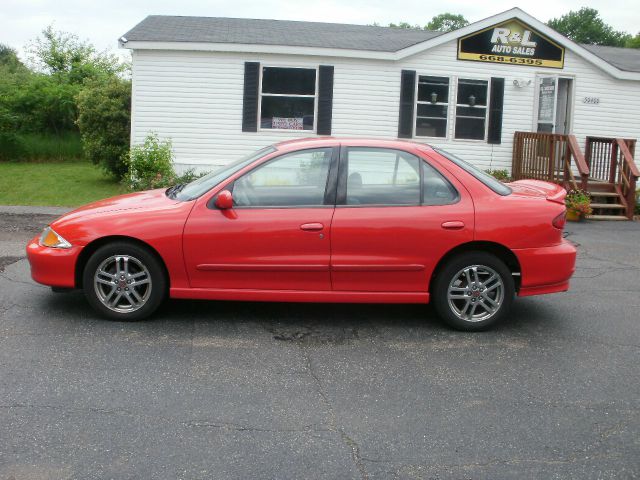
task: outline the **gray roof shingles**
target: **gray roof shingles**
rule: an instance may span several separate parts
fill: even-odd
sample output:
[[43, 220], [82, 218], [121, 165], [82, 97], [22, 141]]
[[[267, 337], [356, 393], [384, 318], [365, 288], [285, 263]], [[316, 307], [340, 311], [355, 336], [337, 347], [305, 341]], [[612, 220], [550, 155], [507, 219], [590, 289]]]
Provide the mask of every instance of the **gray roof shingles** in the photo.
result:
[[399, 29], [384, 27], [314, 22], [230, 18], [175, 16], [159, 16], [153, 15], [146, 18], [123, 36], [129, 41], [185, 42], [257, 44], [313, 47], [394, 52], [437, 36], [442, 33], [417, 29]]
[[[385, 52], [395, 52], [438, 36], [442, 33], [417, 29], [403, 29], [384, 27], [330, 23], [256, 19], [150, 15], [123, 36], [129, 41], [184, 42], [209, 43], [255, 44], [330, 48]], [[640, 72], [640, 49], [609, 47], [593, 45], [581, 45], [586, 49], [610, 64], [624, 71]]]
[[636, 72], [640, 72], [640, 49], [625, 48], [605, 46], [582, 44], [581, 46], [610, 64], [624, 71]]

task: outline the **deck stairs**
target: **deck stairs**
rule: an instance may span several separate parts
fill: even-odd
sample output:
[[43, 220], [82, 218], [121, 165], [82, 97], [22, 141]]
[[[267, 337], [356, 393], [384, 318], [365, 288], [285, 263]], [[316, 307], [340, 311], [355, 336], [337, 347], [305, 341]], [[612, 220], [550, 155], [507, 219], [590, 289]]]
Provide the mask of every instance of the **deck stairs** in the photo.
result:
[[585, 218], [592, 220], [599, 220], [622, 221], [628, 220], [626, 203], [624, 198], [620, 193], [616, 191], [615, 185], [607, 182], [600, 182], [590, 181], [587, 187], [587, 191], [591, 199], [592, 214]]

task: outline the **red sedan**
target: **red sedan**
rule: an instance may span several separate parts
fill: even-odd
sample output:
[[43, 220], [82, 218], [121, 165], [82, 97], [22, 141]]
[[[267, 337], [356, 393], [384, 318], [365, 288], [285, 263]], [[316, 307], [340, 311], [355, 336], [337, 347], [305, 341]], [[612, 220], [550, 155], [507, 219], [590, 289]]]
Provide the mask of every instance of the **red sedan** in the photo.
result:
[[198, 299], [305, 302], [432, 303], [440, 316], [455, 328], [480, 331], [505, 317], [515, 295], [524, 296], [567, 291], [577, 252], [562, 236], [565, 220], [564, 189], [551, 183], [529, 180], [503, 184], [459, 158], [430, 146], [413, 142], [324, 138], [279, 143], [228, 165], [189, 184], [117, 197], [86, 205], [56, 220], [26, 246], [34, 281], [59, 289], [82, 288], [90, 304], [106, 318], [135, 321], [153, 313], [166, 297]]

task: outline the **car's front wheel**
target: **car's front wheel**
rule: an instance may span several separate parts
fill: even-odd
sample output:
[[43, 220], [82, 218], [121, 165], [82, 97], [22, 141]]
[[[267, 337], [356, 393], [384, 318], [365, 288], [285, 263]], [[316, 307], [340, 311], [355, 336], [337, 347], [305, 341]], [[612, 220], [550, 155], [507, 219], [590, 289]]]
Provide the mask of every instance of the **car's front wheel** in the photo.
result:
[[114, 242], [98, 248], [89, 259], [84, 269], [83, 278], [83, 290], [88, 301], [94, 309], [107, 318], [125, 321], [134, 321], [147, 317], [155, 311], [166, 297], [167, 282], [163, 268], [159, 260], [147, 249], [134, 243], [124, 242]]
[[432, 300], [439, 315], [451, 326], [459, 330], [472, 331], [477, 331], [486, 329], [503, 319], [510, 307], [515, 293], [515, 288], [512, 275], [509, 269], [500, 259], [493, 255], [485, 252], [468, 252], [455, 257], [444, 266], [435, 279]]

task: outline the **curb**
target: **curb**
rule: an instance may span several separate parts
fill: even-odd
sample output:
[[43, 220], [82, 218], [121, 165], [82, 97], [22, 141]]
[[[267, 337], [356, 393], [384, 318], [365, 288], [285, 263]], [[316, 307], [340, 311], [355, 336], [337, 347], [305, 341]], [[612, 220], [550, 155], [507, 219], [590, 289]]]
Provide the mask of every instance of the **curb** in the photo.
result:
[[62, 215], [74, 209], [70, 207], [59, 207], [37, 206], [16, 206], [0, 205], [0, 214], [30, 215]]

